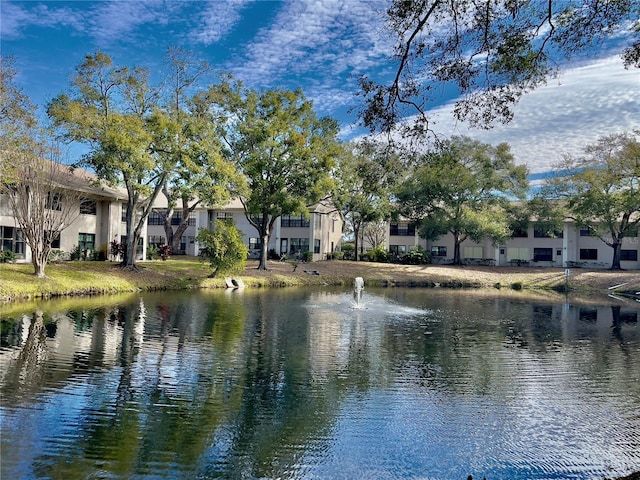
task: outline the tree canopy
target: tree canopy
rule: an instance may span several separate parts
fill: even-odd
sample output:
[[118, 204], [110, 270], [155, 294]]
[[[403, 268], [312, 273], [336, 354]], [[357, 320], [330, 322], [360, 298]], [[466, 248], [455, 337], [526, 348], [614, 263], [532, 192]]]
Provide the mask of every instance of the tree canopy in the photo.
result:
[[244, 88], [241, 83], [234, 83], [229, 79], [212, 87], [199, 98], [203, 109], [210, 111], [220, 129], [220, 134], [224, 141], [225, 153], [246, 179], [248, 191], [239, 193], [248, 221], [256, 228], [261, 240], [261, 253], [258, 269], [266, 269], [268, 244], [274, 222], [279, 216], [291, 214], [309, 214], [309, 206], [321, 200], [330, 190], [330, 172], [338, 149], [337, 122], [329, 118], [317, 118], [311, 102], [306, 99], [301, 91], [269, 90], [261, 92]]
[[509, 200], [525, 197], [528, 187], [526, 166], [516, 166], [508, 145], [503, 143], [495, 147], [464, 137], [453, 137], [448, 140], [439, 142], [436, 149], [422, 156], [417, 164], [397, 190], [397, 197], [401, 215], [420, 223], [420, 235], [432, 241], [449, 232], [454, 238], [454, 264], [461, 264], [461, 259], [460, 244], [468, 238], [478, 242], [487, 237], [497, 243], [506, 240], [510, 234], [507, 207]]
[[338, 159], [338, 163], [335, 173], [335, 185], [334, 202], [352, 231], [355, 240], [356, 260], [358, 259], [358, 249], [360, 242], [360, 236], [367, 224], [387, 219], [391, 212], [391, 200], [392, 190], [404, 169], [400, 155], [382, 144], [371, 141], [362, 141], [356, 144], [346, 145]]
[[578, 226], [588, 228], [606, 244], [613, 248], [613, 257], [611, 269], [620, 269], [621, 250], [624, 238], [635, 236], [640, 225], [640, 143], [635, 132], [601, 137], [597, 142], [584, 148], [584, 156], [568, 156], [555, 166], [556, 175], [547, 179], [539, 195], [548, 211], [553, 211], [558, 218], [558, 211], [565, 217], [572, 218]]
[[463, 97], [455, 105], [454, 116], [477, 126], [488, 127], [496, 121], [507, 123], [513, 115], [512, 107], [523, 95], [542, 85], [559, 70], [560, 59], [571, 57], [608, 38], [623, 38], [622, 56], [626, 67], [640, 67], [640, 8], [637, 2], [626, 0], [586, 0], [575, 2], [556, 0], [509, 1], [503, 2], [462, 0], [457, 2], [445, 2], [441, 0], [393, 0], [387, 12], [387, 26], [395, 43], [395, 71], [388, 83], [381, 83], [366, 77], [360, 78], [365, 105], [360, 113], [364, 124], [374, 131], [391, 131], [403, 117], [418, 114], [415, 130], [421, 133], [429, 129], [428, 107], [440, 95], [441, 85], [455, 86]]

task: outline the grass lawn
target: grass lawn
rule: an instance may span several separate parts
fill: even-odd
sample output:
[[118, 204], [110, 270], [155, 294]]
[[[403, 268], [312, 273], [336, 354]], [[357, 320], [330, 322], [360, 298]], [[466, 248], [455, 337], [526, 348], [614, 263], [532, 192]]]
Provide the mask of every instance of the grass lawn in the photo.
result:
[[[566, 283], [565, 270], [561, 268], [453, 266], [437, 265], [422, 265], [418, 266], [345, 261], [328, 261], [296, 264], [272, 261], [268, 263], [268, 271], [258, 271], [256, 261], [249, 261], [243, 275], [238, 275], [248, 287], [266, 287], [308, 285], [351, 285], [355, 277], [362, 276], [368, 286], [410, 286], [468, 288], [495, 288], [549, 291], [562, 289]], [[132, 292], [143, 290], [204, 288], [222, 288], [226, 286], [224, 278], [209, 278], [212, 269], [196, 257], [173, 257], [167, 261], [140, 262], [138, 271], [124, 269], [114, 262], [67, 262], [46, 266], [47, 278], [39, 279], [33, 275], [33, 267], [29, 264], [0, 264], [0, 300], [11, 300], [69, 295], [81, 295]], [[629, 292], [640, 292], [640, 271], [620, 271], [573, 269], [569, 278], [569, 286], [572, 291], [606, 293], [609, 286], [627, 283], [620, 289]]]

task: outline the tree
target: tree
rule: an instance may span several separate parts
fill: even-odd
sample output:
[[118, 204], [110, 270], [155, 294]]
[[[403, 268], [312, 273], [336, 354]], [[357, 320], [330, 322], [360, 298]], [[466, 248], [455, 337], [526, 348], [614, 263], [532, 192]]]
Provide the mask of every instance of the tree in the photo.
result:
[[61, 232], [71, 224], [80, 214], [79, 205], [86, 197], [72, 186], [74, 180], [84, 180], [75, 178], [72, 168], [55, 160], [43, 159], [44, 155], [51, 152], [37, 151], [30, 152], [24, 151], [2, 152], [3, 169], [0, 175], [0, 193], [8, 199], [10, 207], [27, 244], [31, 250], [31, 257], [35, 275], [40, 278], [45, 278], [45, 269], [53, 244], [60, 236]]
[[198, 232], [196, 240], [204, 246], [200, 254], [201, 257], [208, 260], [214, 269], [212, 277], [216, 277], [219, 274], [238, 273], [244, 270], [248, 253], [248, 249], [243, 242], [243, 236], [233, 223], [227, 220], [217, 220], [213, 230], [202, 229]]
[[[462, 0], [455, 3], [438, 0], [393, 0], [387, 12], [387, 27], [395, 41], [394, 60], [397, 66], [388, 84], [382, 84], [365, 77], [360, 78], [365, 105], [360, 114], [362, 121], [372, 130], [391, 131], [405, 115], [419, 114], [415, 128], [418, 133], [429, 129], [429, 120], [425, 111], [442, 89], [435, 86], [439, 82], [456, 86], [462, 97], [453, 110], [456, 118], [469, 121], [477, 126], [489, 127], [493, 121], [509, 122], [513, 115], [512, 106], [525, 94], [542, 85], [559, 71], [559, 58], [569, 58], [606, 39], [623, 38], [622, 56], [626, 67], [640, 67], [640, 28], [637, 3], [626, 0], [586, 0], [575, 2], [555, 0], [512, 1], [500, 2]], [[631, 31], [626, 30], [635, 23]]]
[[[168, 50], [166, 59], [169, 73], [167, 82], [168, 90], [164, 98], [163, 121], [155, 123], [155, 150], [159, 157], [166, 158], [165, 164], [175, 166], [168, 174], [161, 191], [167, 200], [168, 209], [155, 209], [163, 215], [166, 240], [174, 252], [179, 251], [180, 239], [188, 227], [190, 214], [203, 202], [210, 206], [222, 204], [230, 199], [231, 185], [238, 185], [242, 183], [238, 173], [234, 166], [223, 157], [219, 138], [207, 112], [200, 112], [187, 94], [188, 89], [195, 85], [198, 79], [209, 71], [207, 63], [197, 62], [188, 52], [175, 48]], [[174, 233], [172, 222], [173, 215], [177, 208], [181, 213], [181, 221]]]
[[367, 241], [372, 248], [383, 248], [386, 240], [387, 227], [388, 227], [387, 223], [382, 219], [376, 222], [370, 222], [366, 224], [363, 230], [363, 236]]
[[0, 74], [0, 194], [7, 198], [11, 209], [26, 242], [30, 249], [34, 273], [38, 277], [45, 278], [45, 267], [54, 241], [59, 238], [61, 232], [72, 223], [79, 214], [79, 205], [84, 196], [68, 186], [74, 178], [68, 168], [55, 159], [57, 152], [38, 123], [35, 113], [36, 109], [14, 81], [18, 71], [13, 67], [13, 58], [2, 56]]
[[277, 89], [260, 92], [244, 88], [241, 83], [231, 84], [229, 78], [209, 90], [201, 99], [215, 118], [226, 148], [226, 154], [246, 179], [249, 193], [236, 192], [244, 207], [246, 219], [257, 229], [261, 242], [261, 253], [258, 269], [267, 269], [268, 244], [274, 223], [279, 216], [292, 214], [309, 214], [309, 207], [322, 199], [330, 189], [329, 176], [338, 149], [337, 132], [337, 122], [329, 118], [317, 118], [311, 102], [306, 99], [301, 91], [285, 91]]
[[111, 58], [102, 52], [86, 56], [84, 61], [76, 68], [71, 87], [71, 96], [63, 94], [53, 99], [48, 106], [47, 112], [57, 127], [61, 128], [66, 139], [86, 145], [90, 149], [78, 164], [93, 168], [99, 178], [112, 185], [124, 185], [128, 194], [126, 209], [126, 253], [122, 264], [130, 268], [135, 267], [136, 249], [147, 217], [173, 166], [173, 158], [159, 155], [155, 148], [154, 132], [163, 131], [166, 117], [158, 108], [158, 91], [150, 87], [148, 80], [149, 72], [145, 69], [113, 66]]
[[401, 214], [420, 224], [420, 236], [429, 239], [435, 239], [450, 232], [454, 240], [454, 264], [462, 264], [460, 244], [468, 238], [478, 242], [487, 236], [497, 243], [503, 241], [510, 236], [507, 206], [510, 198], [524, 198], [528, 188], [526, 166], [516, 166], [508, 145], [503, 142], [495, 147], [464, 137], [454, 137], [449, 140], [441, 141], [435, 150], [425, 155], [396, 192]]
[[637, 136], [640, 132], [603, 136], [595, 144], [587, 146], [584, 150], [585, 155], [580, 157], [567, 156], [555, 166], [557, 174], [547, 179], [540, 195], [565, 216], [574, 220], [578, 226], [588, 228], [606, 244], [613, 249], [612, 271], [621, 269], [620, 261], [623, 239], [635, 235], [640, 224], [640, 143]]
[[32, 149], [35, 141], [39, 135], [38, 131], [39, 127], [36, 117], [36, 108], [15, 82], [18, 72], [14, 65], [15, 59], [9, 56], [0, 55], [0, 151], [5, 152], [20, 150], [20, 151]]
[[405, 170], [401, 164], [400, 156], [383, 145], [372, 141], [362, 141], [361, 143], [345, 148], [339, 158], [339, 162], [335, 172], [336, 184], [334, 196], [334, 202], [342, 213], [347, 223], [354, 234], [356, 259], [358, 259], [358, 247], [362, 248], [360, 235], [367, 224], [377, 222], [388, 217], [391, 211], [391, 204], [390, 200], [391, 188], [397, 180], [399, 173]]

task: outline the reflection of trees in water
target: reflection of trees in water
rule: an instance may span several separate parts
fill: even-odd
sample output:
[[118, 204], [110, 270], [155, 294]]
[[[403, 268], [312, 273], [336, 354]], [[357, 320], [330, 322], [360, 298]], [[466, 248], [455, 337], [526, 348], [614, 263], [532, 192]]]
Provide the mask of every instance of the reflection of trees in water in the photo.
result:
[[25, 316], [22, 320], [22, 324], [29, 322], [28, 332], [19, 354], [15, 360], [7, 369], [2, 384], [2, 396], [8, 404], [24, 396], [38, 391], [46, 375], [48, 354], [47, 345], [47, 333], [43, 311], [37, 310], [29, 317]]

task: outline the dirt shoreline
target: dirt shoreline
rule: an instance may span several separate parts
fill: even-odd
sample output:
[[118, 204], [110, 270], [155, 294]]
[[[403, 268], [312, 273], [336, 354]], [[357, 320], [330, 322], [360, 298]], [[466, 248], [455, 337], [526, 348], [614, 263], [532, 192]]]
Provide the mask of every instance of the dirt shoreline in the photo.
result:
[[251, 261], [240, 277], [255, 278], [267, 278], [279, 275], [286, 276], [306, 276], [313, 275], [328, 279], [334, 279], [334, 283], [351, 283], [355, 277], [362, 276], [366, 283], [381, 286], [413, 286], [430, 287], [523, 289], [564, 291], [566, 286], [570, 292], [595, 293], [607, 294], [610, 287], [625, 284], [615, 290], [622, 292], [640, 292], [640, 271], [621, 271], [578, 269], [570, 269], [568, 279], [565, 268], [510, 267], [427, 265], [407, 265], [344, 261], [328, 261], [309, 263], [301, 263], [296, 266], [289, 263], [277, 262], [268, 262], [268, 271], [260, 271], [256, 269], [258, 263]]

